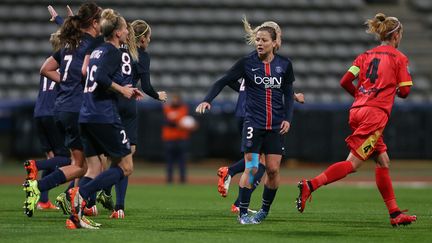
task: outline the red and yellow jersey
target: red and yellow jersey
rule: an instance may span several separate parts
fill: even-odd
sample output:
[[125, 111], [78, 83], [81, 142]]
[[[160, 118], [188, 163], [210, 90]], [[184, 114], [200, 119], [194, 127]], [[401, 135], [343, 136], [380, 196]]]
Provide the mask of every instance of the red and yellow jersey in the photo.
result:
[[356, 89], [354, 102], [352, 108], [357, 107], [368, 106], [381, 108], [389, 115], [393, 105], [396, 92], [398, 87], [413, 85], [411, 76], [408, 69], [408, 58], [394, 47], [386, 45], [382, 45], [367, 51], [358, 56], [353, 63], [353, 66], [348, 70], [358, 78], [358, 83]]

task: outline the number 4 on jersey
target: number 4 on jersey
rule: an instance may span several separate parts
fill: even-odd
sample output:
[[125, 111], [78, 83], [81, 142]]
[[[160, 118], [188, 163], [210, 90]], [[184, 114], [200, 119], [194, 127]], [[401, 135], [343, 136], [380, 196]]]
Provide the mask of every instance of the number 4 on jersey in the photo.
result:
[[370, 81], [373, 85], [378, 77], [378, 68], [380, 61], [380, 59], [376, 58], [374, 58], [369, 65], [366, 74], [366, 79], [367, 77]]

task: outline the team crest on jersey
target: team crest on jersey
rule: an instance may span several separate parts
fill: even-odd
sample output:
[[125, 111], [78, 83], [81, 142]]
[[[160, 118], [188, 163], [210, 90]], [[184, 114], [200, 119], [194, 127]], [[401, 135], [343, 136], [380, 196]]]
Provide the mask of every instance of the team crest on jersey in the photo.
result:
[[282, 68], [280, 66], [276, 66], [275, 71], [278, 73], [282, 73]]

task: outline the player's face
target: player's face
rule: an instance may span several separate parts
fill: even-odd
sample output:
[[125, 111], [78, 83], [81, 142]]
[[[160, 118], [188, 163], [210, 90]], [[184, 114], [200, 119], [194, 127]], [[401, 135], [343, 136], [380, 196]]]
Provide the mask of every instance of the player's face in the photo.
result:
[[126, 44], [127, 42], [127, 38], [129, 33], [127, 29], [127, 25], [125, 20], [122, 18], [121, 28], [118, 30], [117, 34], [119, 38], [120, 43], [122, 44]]
[[277, 45], [276, 40], [272, 40], [270, 33], [267, 31], [262, 30], [257, 32], [255, 41], [256, 51], [257, 51], [259, 55], [267, 55], [271, 53], [273, 53], [273, 51], [276, 46]]
[[151, 40], [151, 36], [152, 32], [151, 33], [151, 28], [149, 28], [148, 33], [147, 35], [143, 37], [142, 41], [142, 45], [140, 46], [144, 49], [148, 49], [146, 48], [148, 47]]

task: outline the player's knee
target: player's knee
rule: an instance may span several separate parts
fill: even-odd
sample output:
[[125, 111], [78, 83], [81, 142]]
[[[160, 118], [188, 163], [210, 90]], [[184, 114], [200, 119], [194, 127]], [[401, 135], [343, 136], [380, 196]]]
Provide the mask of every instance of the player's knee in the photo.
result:
[[276, 178], [279, 174], [279, 169], [276, 167], [267, 167], [266, 170], [266, 174], [267, 172], [268, 179], [272, 179]]

